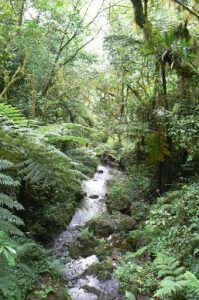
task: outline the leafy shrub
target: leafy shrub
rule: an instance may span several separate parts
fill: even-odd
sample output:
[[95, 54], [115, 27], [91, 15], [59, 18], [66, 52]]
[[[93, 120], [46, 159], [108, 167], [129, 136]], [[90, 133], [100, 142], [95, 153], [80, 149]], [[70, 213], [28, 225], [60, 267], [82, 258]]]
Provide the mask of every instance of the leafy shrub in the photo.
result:
[[[134, 283], [134, 294], [143, 292], [150, 296], [154, 295], [154, 297], [165, 300], [198, 299], [197, 288], [195, 290], [195, 284], [198, 280], [196, 276], [199, 276], [198, 249], [199, 242], [198, 233], [199, 224], [198, 220], [199, 194], [199, 187], [197, 183], [191, 183], [176, 191], [169, 192], [163, 196], [158, 198], [155, 204], [151, 208], [148, 220], [146, 221], [135, 230], [128, 233], [128, 238], [138, 250], [123, 257], [123, 264], [117, 267], [116, 275], [120, 282], [122, 288], [130, 289]], [[187, 269], [193, 272], [193, 275], [185, 275]]]
[[117, 180], [111, 183], [107, 194], [107, 199], [106, 201], [108, 208], [111, 212], [117, 210], [123, 212], [128, 212], [130, 208], [132, 201], [131, 195], [132, 193], [132, 185], [130, 180], [124, 179], [119, 179], [121, 180]]
[[26, 222], [27, 230], [30, 236], [37, 238], [38, 240], [46, 242], [60, 232], [60, 230], [66, 227], [75, 209], [75, 203], [79, 200], [73, 191], [65, 188], [60, 187], [42, 188], [38, 185], [29, 185], [28, 189], [23, 196], [23, 198], [29, 201], [25, 202], [26, 208], [26, 213], [29, 217]]
[[8, 266], [3, 258], [0, 259], [0, 275], [1, 279], [0, 284], [0, 294], [2, 300], [24, 300], [28, 290], [31, 290], [35, 282], [39, 279], [40, 275], [44, 273], [48, 273], [52, 276], [58, 277], [58, 272], [55, 264], [52, 259], [49, 258], [45, 249], [37, 244], [33, 241], [25, 239], [21, 239], [15, 242], [15, 246], [17, 254], [16, 261], [16, 265], [11, 268]]
[[[126, 177], [124, 176], [123, 178], [119, 179], [118, 178], [110, 184], [109, 189], [107, 195], [107, 200], [106, 200], [108, 208], [111, 212], [116, 210], [129, 214], [130, 214], [132, 210], [134, 215], [135, 215], [135, 203], [137, 203], [141, 201], [145, 195], [148, 187], [149, 182], [147, 178], [143, 176], [132, 176]], [[144, 208], [144, 204], [143, 207], [141, 208]]]

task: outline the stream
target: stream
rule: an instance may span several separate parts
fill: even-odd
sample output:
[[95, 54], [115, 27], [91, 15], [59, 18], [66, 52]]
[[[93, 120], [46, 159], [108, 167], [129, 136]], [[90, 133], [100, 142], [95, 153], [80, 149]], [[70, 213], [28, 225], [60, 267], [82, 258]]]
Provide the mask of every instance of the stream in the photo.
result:
[[58, 260], [63, 270], [63, 277], [69, 289], [70, 294], [73, 300], [94, 300], [101, 299], [106, 300], [123, 299], [119, 294], [119, 286], [117, 281], [113, 278], [102, 281], [93, 275], [87, 275], [85, 274], [89, 267], [95, 264], [99, 261], [98, 257], [94, 254], [87, 257], [78, 257], [74, 259], [70, 257], [70, 247], [73, 241], [80, 235], [81, 229], [85, 228], [88, 221], [100, 214], [106, 211], [105, 198], [108, 182], [113, 178], [115, 170], [110, 167], [103, 165], [99, 165], [94, 177], [83, 181], [82, 185], [83, 191], [87, 194], [80, 203], [80, 207], [76, 211], [66, 231], [62, 232], [57, 238], [54, 243], [52, 250], [53, 253]]

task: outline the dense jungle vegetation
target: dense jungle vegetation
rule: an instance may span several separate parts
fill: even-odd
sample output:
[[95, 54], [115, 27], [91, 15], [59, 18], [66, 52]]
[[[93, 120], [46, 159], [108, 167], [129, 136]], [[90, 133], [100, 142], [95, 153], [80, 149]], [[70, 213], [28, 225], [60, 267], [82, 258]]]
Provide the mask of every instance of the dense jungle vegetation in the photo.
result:
[[[106, 201], [108, 211], [89, 222], [87, 231], [82, 233], [82, 240], [88, 244], [95, 237], [101, 262], [98, 267], [106, 274], [111, 271], [118, 280], [125, 299], [199, 300], [199, 187], [198, 183], [199, 155], [199, 0], [104, 0], [100, 1], [74, 0], [0, 0], [0, 300], [71, 299], [64, 285], [60, 269], [47, 249], [57, 235], [65, 229], [83, 195], [80, 182], [87, 176], [92, 177], [100, 160], [107, 158], [124, 173], [110, 183]], [[116, 239], [114, 246], [121, 250], [122, 256], [113, 261], [110, 243], [108, 237], [111, 233]], [[90, 155], [90, 149], [96, 152], [96, 156]]]

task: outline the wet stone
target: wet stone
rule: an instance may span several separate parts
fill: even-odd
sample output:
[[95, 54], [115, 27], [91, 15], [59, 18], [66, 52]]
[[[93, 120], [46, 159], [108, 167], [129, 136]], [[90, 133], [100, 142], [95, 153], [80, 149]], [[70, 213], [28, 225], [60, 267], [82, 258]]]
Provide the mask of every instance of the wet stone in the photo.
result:
[[63, 276], [66, 281], [78, 278], [80, 278], [91, 265], [98, 262], [98, 259], [96, 255], [93, 255], [86, 258], [80, 258], [76, 260], [71, 260], [71, 262], [66, 265], [67, 271], [68, 272], [65, 272]]
[[115, 300], [118, 295], [119, 286], [116, 280], [114, 279], [103, 281], [98, 280], [96, 277], [90, 276], [85, 276], [87, 277], [78, 280], [76, 284], [76, 288], [84, 289], [85, 290], [90, 293], [97, 295], [99, 297], [103, 297], [103, 299], [110, 300]]
[[98, 296], [93, 294], [89, 293], [83, 289], [79, 288], [73, 288], [69, 290], [70, 293], [73, 299], [78, 300], [97, 300], [98, 298]]
[[102, 174], [104, 171], [99, 169], [100, 170], [97, 170], [98, 175], [99, 174]]
[[53, 246], [50, 252], [58, 258], [68, 257], [69, 255], [70, 246], [74, 240], [79, 234], [80, 236], [80, 231], [78, 230], [67, 230], [59, 235], [58, 237], [55, 241]]
[[89, 198], [94, 199], [98, 199], [100, 197], [97, 195], [90, 195]]

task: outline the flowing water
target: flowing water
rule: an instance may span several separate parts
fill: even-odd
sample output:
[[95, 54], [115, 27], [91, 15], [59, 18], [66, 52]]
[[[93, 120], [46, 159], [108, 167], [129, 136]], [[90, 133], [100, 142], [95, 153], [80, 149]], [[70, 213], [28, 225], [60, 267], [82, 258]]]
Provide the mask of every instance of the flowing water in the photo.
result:
[[95, 264], [99, 261], [97, 256], [94, 254], [85, 258], [79, 256], [76, 260], [69, 257], [70, 247], [72, 243], [80, 233], [80, 229], [85, 227], [87, 222], [96, 216], [106, 211], [105, 198], [107, 190], [107, 183], [113, 178], [113, 169], [108, 166], [100, 165], [97, 170], [93, 178], [83, 181], [83, 189], [86, 194], [79, 207], [73, 217], [66, 231], [60, 234], [56, 240], [53, 247], [52, 252], [58, 259], [64, 271], [63, 276], [69, 288], [69, 290], [73, 300], [93, 300], [102, 299], [107, 300], [122, 299], [118, 294], [118, 282], [113, 278], [109, 280], [101, 281], [93, 275], [86, 275], [85, 272], [90, 266]]

